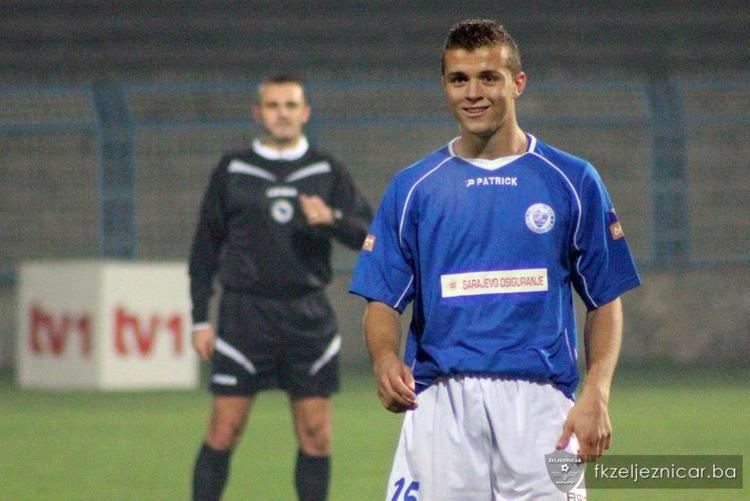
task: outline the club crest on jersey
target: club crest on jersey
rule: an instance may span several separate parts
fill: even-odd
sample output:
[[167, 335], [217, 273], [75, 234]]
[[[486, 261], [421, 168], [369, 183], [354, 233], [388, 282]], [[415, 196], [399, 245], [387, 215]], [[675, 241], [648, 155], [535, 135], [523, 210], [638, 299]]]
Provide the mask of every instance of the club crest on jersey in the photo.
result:
[[279, 223], [284, 224], [288, 223], [292, 218], [294, 214], [294, 208], [288, 200], [284, 199], [280, 199], [275, 201], [271, 204], [270, 212], [273, 219]]
[[539, 234], [547, 233], [554, 227], [555, 221], [555, 211], [549, 206], [542, 203], [538, 203], [530, 206], [525, 213], [525, 221], [528, 228], [532, 231]]

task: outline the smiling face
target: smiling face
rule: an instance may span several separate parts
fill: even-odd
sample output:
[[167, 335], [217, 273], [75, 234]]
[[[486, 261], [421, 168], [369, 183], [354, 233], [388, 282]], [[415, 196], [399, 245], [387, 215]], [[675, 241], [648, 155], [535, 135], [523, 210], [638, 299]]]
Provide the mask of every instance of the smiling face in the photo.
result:
[[310, 116], [310, 108], [306, 102], [303, 87], [299, 84], [294, 82], [272, 83], [264, 83], [259, 90], [258, 101], [254, 108], [254, 116], [265, 132], [264, 143], [281, 148], [292, 146], [299, 140], [303, 132], [303, 128]]
[[526, 76], [521, 70], [513, 73], [508, 63], [508, 47], [496, 44], [471, 49], [457, 48], [444, 50], [443, 61], [444, 65], [443, 80], [444, 91], [454, 115], [461, 126], [462, 134], [467, 134], [486, 139], [494, 135], [505, 127], [517, 127], [515, 112], [515, 100], [523, 91], [526, 81]]

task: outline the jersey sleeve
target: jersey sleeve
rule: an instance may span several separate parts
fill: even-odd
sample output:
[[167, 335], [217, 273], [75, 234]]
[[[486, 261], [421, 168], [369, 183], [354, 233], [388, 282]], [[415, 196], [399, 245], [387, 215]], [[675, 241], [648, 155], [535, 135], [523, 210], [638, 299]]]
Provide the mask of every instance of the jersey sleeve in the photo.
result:
[[193, 308], [192, 313], [192, 319], [194, 324], [206, 322], [208, 318], [208, 305], [213, 292], [213, 282], [219, 263], [219, 258], [225, 235], [224, 204], [224, 196], [226, 181], [226, 162], [222, 161], [212, 174], [208, 187], [204, 195], [201, 206], [198, 225], [193, 239], [189, 264], [190, 291]]
[[336, 178], [333, 196], [333, 208], [335, 212], [335, 222], [332, 229], [332, 236], [343, 244], [353, 249], [360, 248], [366, 236], [368, 227], [372, 218], [372, 209], [362, 194], [358, 190], [349, 173], [343, 166], [336, 164]]
[[616, 299], [627, 291], [640, 285], [640, 280], [621, 225], [609, 195], [598, 173], [591, 165], [587, 165], [579, 185], [578, 191], [580, 198], [580, 221], [571, 240], [572, 278], [573, 285], [589, 310], [595, 309]]
[[404, 204], [399, 201], [397, 185], [394, 181], [386, 192], [360, 252], [350, 289], [351, 293], [361, 296], [368, 300], [381, 302], [390, 306], [401, 313], [413, 298], [415, 289], [414, 278], [414, 265], [408, 235], [413, 233], [407, 220], [402, 223]]

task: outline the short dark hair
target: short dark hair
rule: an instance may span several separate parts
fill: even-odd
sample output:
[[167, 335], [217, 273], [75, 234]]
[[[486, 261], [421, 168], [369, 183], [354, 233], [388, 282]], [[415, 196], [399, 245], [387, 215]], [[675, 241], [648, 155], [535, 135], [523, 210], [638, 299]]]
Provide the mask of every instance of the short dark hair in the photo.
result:
[[260, 100], [260, 95], [261, 91], [265, 85], [274, 84], [296, 84], [303, 88], [303, 92], [305, 86], [304, 82], [302, 78], [296, 75], [290, 74], [275, 74], [263, 78], [259, 84], [257, 88], [257, 92], [256, 99]]
[[514, 75], [521, 71], [521, 58], [519, 49], [515, 41], [504, 27], [493, 20], [483, 19], [468, 19], [455, 24], [451, 29], [444, 44], [441, 59], [441, 74], [445, 73], [445, 51], [455, 49], [475, 50], [479, 48], [495, 45], [504, 46], [509, 49], [507, 61], [510, 69]]

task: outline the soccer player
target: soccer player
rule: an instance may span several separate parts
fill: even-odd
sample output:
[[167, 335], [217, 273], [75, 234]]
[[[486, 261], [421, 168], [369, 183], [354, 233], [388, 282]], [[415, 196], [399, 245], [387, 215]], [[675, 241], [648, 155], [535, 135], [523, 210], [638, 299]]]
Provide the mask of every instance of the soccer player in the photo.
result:
[[[290, 75], [266, 78], [259, 86], [253, 113], [265, 134], [253, 142], [251, 149], [225, 155], [212, 174], [202, 205], [190, 260], [191, 293], [193, 304], [193, 346], [204, 360], [211, 360], [210, 390], [213, 394], [212, 410], [205, 437], [196, 460], [193, 477], [193, 500], [219, 500], [228, 475], [230, 456], [240, 438], [257, 392], [278, 387], [288, 393], [298, 445], [294, 483], [300, 500], [319, 501], [327, 498], [330, 470], [332, 413], [330, 397], [338, 388], [338, 355], [341, 343], [334, 314], [323, 288], [331, 281], [331, 237], [352, 248], [361, 247], [371, 218], [371, 209], [356, 188], [346, 168], [330, 156], [311, 147], [302, 131], [311, 114], [301, 80]], [[223, 288], [216, 334], [208, 320], [208, 305], [217, 271]]]
[[[598, 173], [590, 163], [553, 147], [519, 128], [514, 105], [527, 84], [516, 43], [502, 26], [489, 20], [467, 20], [452, 27], [442, 52], [442, 83], [445, 95], [460, 128], [460, 135], [445, 146], [396, 174], [385, 194], [359, 257], [350, 291], [367, 299], [363, 324], [380, 400], [389, 411], [406, 413], [388, 485], [387, 500], [568, 499], [547, 474], [544, 456], [562, 448], [587, 460], [600, 456], [610, 445], [609, 392], [621, 341], [622, 317], [620, 295], [640, 284], [618, 217]], [[588, 309], [585, 325], [586, 379], [577, 401], [573, 399], [578, 382], [575, 320], [571, 288], [575, 289]], [[411, 301], [413, 310], [403, 361], [398, 356], [401, 336], [399, 316]], [[585, 497], [585, 490], [570, 493], [575, 500]]]

